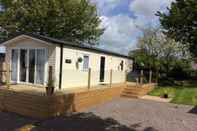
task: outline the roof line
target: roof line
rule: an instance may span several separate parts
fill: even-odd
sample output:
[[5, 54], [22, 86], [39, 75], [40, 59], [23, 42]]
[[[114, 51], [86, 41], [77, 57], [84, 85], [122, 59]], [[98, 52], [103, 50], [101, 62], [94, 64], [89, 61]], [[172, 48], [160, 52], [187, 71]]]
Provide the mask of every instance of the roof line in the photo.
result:
[[85, 45], [73, 44], [72, 42], [59, 40], [54, 38], [41, 35], [29, 33], [18, 33], [4, 41], [1, 42], [2, 45], [3, 43], [21, 35], [25, 35], [31, 37], [44, 41], [57, 44], [61, 45], [62, 44], [66, 46], [77, 48], [82, 49], [84, 49], [96, 52], [107, 54], [115, 56], [122, 57], [130, 59], [134, 59], [132, 57], [125, 55], [110, 51], [102, 49], [95, 47], [93, 47]]

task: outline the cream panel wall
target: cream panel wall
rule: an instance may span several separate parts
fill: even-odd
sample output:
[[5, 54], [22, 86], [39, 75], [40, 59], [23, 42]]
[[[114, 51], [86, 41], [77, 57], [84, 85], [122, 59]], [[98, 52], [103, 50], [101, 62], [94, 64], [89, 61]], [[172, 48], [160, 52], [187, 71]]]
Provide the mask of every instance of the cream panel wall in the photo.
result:
[[[39, 48], [43, 48], [47, 49], [48, 59], [48, 66], [52, 66], [53, 68], [53, 73], [57, 72], [55, 71], [56, 59], [57, 55], [56, 57], [56, 52], [55, 48], [56, 46], [52, 44], [46, 43], [45, 42], [43, 43], [40, 41], [34, 40], [27, 37], [28, 38], [22, 38], [16, 41], [14, 41], [10, 43], [6, 44], [6, 62], [9, 63], [10, 63], [11, 57], [11, 49], [16, 48], [32, 48], [30, 49]], [[45, 74], [47, 75], [49, 73]], [[46, 70], [48, 70], [47, 68]], [[47, 77], [49, 76], [47, 76], [45, 76]]]
[[[109, 83], [110, 81], [110, 72], [111, 68], [113, 70], [112, 75], [112, 82], [115, 83], [121, 83], [125, 81], [125, 70], [129, 70], [133, 67], [131, 66], [132, 61], [125, 58], [108, 55], [83, 49], [72, 48], [68, 47], [65, 46], [63, 50], [64, 54], [63, 55], [63, 61], [62, 84], [62, 88], [68, 89], [66, 88], [81, 87], [87, 87], [88, 83], [88, 70], [84, 70], [83, 67], [83, 62], [76, 64], [78, 60], [79, 57], [83, 58], [84, 54], [85, 55], [89, 56], [89, 68], [91, 68], [91, 84], [92, 86], [101, 84], [100, 81], [100, 60], [101, 56], [105, 57], [105, 72], [104, 83]], [[10, 62], [11, 50], [13, 48], [46, 48], [48, 51], [48, 66], [52, 66], [53, 68], [53, 75], [55, 82], [55, 87], [59, 87], [60, 62], [60, 48], [58, 45], [52, 44], [35, 39], [32, 39], [27, 37], [23, 37], [21, 38], [13, 41], [8, 44], [6, 44], [6, 60], [9, 64]], [[120, 64], [122, 60], [124, 63], [124, 70], [122, 71], [120, 67]], [[71, 60], [71, 63], [66, 62], [66, 60]]]
[[[83, 70], [83, 62], [79, 63], [77, 67], [77, 61], [79, 57], [83, 58], [84, 54], [85, 55], [89, 56], [89, 68], [91, 68], [91, 84], [92, 86], [101, 84], [100, 81], [100, 60], [101, 56], [105, 56], [105, 76], [104, 83], [110, 83], [110, 72], [111, 68], [113, 70], [112, 77], [112, 82], [115, 83], [120, 83], [125, 82], [125, 78], [126, 76], [125, 71], [129, 69], [126, 67], [128, 63], [128, 59], [125, 58], [108, 55], [101, 53], [93, 52], [85, 50], [67, 47], [64, 47], [63, 52], [64, 52], [63, 57], [63, 68], [62, 87], [63, 89], [78, 87], [84, 87], [86, 88], [88, 84], [88, 70]], [[120, 65], [121, 61], [125, 62], [124, 63], [124, 70], [121, 70]], [[66, 60], [71, 60], [71, 63], [66, 63]]]

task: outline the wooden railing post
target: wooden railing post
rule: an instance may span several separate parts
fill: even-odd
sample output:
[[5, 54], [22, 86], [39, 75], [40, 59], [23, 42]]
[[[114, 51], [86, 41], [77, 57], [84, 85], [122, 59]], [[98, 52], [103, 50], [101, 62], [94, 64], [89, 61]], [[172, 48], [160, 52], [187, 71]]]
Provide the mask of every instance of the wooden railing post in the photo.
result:
[[89, 68], [88, 71], [88, 89], [92, 88], [91, 87], [91, 68]]
[[139, 82], [139, 77], [137, 77], [136, 80], [136, 85], [138, 88]]
[[127, 70], [125, 70], [125, 85], [127, 82]]
[[113, 74], [113, 70], [111, 68], [110, 73], [110, 89], [112, 86], [112, 79], [113, 75], [112, 77]]
[[152, 70], [150, 70], [149, 75], [149, 83], [152, 83]]
[[140, 76], [140, 83], [142, 86], [143, 82], [143, 77], [144, 73], [142, 69], [141, 71]]
[[2, 74], [2, 82], [5, 83], [6, 81], [6, 71], [5, 73], [6, 69], [6, 63], [5, 62], [1, 65], [3, 65], [2, 70], [3, 71]]
[[53, 74], [52, 76], [53, 72], [53, 67], [51, 66], [49, 66], [49, 72], [48, 81], [52, 81], [53, 79]]
[[3, 83], [3, 63], [0, 63], [0, 82]]
[[8, 89], [10, 86], [10, 68], [9, 64], [6, 64], [6, 85]]

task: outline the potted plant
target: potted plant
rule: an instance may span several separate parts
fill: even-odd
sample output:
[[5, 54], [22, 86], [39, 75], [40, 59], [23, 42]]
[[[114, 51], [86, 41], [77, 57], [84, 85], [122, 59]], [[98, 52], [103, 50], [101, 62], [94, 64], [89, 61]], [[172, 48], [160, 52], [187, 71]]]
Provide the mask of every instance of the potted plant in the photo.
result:
[[79, 57], [77, 61], [79, 63], [81, 63], [83, 61], [82, 57]]
[[77, 60], [76, 64], [77, 70], [79, 67], [79, 62], [80, 64], [83, 60], [82, 57], [79, 57]]
[[47, 96], [50, 96], [54, 94], [54, 87], [55, 89], [54, 85], [54, 81], [52, 79], [50, 80], [49, 80], [46, 88], [46, 92]]
[[165, 89], [163, 96], [161, 97], [167, 99], [169, 97], [167, 91]]

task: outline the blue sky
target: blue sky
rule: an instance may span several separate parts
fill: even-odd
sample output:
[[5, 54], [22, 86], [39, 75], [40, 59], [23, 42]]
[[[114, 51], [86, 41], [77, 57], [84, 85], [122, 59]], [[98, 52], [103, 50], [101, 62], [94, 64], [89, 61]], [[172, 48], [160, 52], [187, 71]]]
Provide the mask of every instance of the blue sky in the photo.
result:
[[126, 54], [131, 50], [136, 48], [137, 38], [143, 33], [141, 33], [139, 28], [143, 28], [151, 25], [155, 26], [160, 25], [158, 17], [154, 15], [158, 11], [160, 11], [165, 12], [167, 7], [169, 7], [172, 1], [175, 1], [173, 0], [90, 0], [97, 5], [98, 11], [99, 14], [102, 20], [101, 26], [105, 28], [105, 33], [101, 36], [100, 43], [99, 47], [116, 52], [124, 54]]

